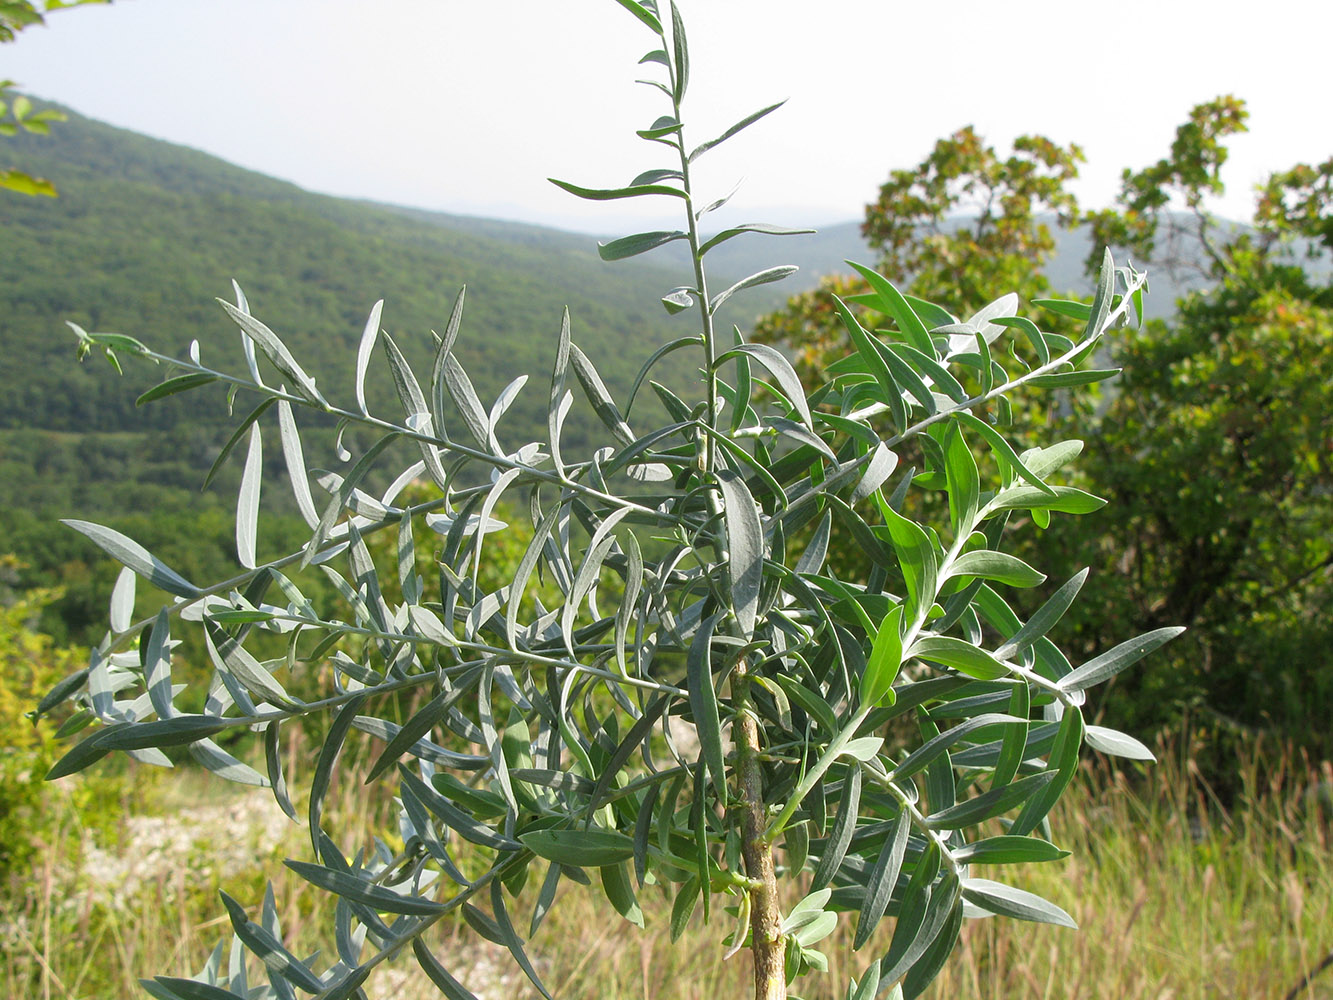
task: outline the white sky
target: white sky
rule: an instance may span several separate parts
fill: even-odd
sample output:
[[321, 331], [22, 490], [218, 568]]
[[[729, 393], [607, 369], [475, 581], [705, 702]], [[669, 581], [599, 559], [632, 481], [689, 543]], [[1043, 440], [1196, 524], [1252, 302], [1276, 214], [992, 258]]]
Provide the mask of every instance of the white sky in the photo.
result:
[[[193, 147], [320, 192], [602, 232], [630, 231], [649, 221], [675, 221], [661, 199], [603, 204], [580, 202], [545, 181], [551, 175], [589, 186], [618, 186], [648, 167], [666, 166], [670, 151], [632, 135], [666, 110], [662, 96], [633, 82], [654, 36], [609, 0], [121, 0], [113, 6], [64, 11], [0, 49], [0, 76], [97, 119]], [[1249, 103], [1251, 132], [1233, 140], [1221, 215], [1249, 217], [1252, 187], [1270, 171], [1333, 156], [1333, 83], [1327, 68], [1333, 6], [1329, 0], [1153, 0], [1107, 4], [1058, 0], [680, 0], [694, 56], [686, 140], [697, 144], [763, 105], [789, 96], [788, 106], [700, 160], [702, 195], [723, 194], [744, 177], [731, 219], [817, 224], [857, 218], [891, 169], [917, 164], [939, 138], [969, 123], [1005, 153], [1013, 136], [1031, 131], [1084, 146], [1088, 158], [1077, 191], [1088, 208], [1110, 202], [1123, 166], [1138, 168], [1161, 157], [1192, 105], [1231, 92]]]

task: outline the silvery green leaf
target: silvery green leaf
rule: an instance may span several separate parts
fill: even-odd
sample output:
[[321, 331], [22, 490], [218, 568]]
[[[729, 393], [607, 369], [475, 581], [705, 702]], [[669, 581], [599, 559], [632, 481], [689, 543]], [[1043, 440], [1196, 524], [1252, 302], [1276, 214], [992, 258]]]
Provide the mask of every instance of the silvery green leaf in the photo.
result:
[[718, 795], [724, 802], [727, 798], [725, 764], [717, 698], [711, 667], [712, 638], [718, 615], [714, 614], [701, 623], [690, 645], [687, 657], [687, 679], [690, 705], [702, 751], [703, 761], [712, 777]]
[[201, 591], [136, 542], [111, 528], [85, 521], [70, 519], [62, 519], [62, 523], [84, 535], [105, 552], [162, 590], [189, 599], [197, 598]]
[[145, 653], [145, 683], [155, 712], [161, 719], [169, 718], [176, 714], [172, 702], [171, 667], [171, 652], [172, 646], [169, 629], [170, 623], [169, 608], [162, 607], [146, 640]]
[[358, 347], [355, 375], [355, 394], [359, 410], [364, 415], [369, 416], [366, 404], [364, 386], [370, 360], [379, 332], [383, 302], [382, 298], [374, 304], [367, 319]]
[[711, 298], [708, 306], [710, 313], [715, 313], [720, 307], [725, 302], [736, 293], [745, 289], [781, 280], [799, 270], [796, 265], [780, 265], [749, 275]]
[[1068, 856], [1069, 852], [1060, 849], [1048, 841], [1032, 837], [996, 836], [973, 842], [951, 852], [956, 864], [1012, 864], [1051, 861]]
[[622, 444], [629, 445], [635, 441], [634, 435], [624, 420], [592, 363], [577, 345], [570, 344], [570, 356], [576, 376], [599, 418]]
[[[395, 386], [405, 413], [405, 423], [414, 432], [428, 438], [436, 435], [424, 395], [408, 363], [391, 337], [385, 332], [382, 341]], [[440, 460], [438, 448], [428, 440], [417, 440], [427, 468], [436, 484], [442, 489], [448, 489], [448, 479]]]
[[1008, 811], [1029, 799], [1050, 785], [1055, 776], [1053, 771], [1044, 771], [987, 791], [941, 810], [927, 817], [927, 825], [932, 829], [954, 830], [975, 825]]
[[311, 785], [308, 812], [309, 829], [314, 850], [318, 855], [324, 799], [332, 778], [333, 770], [347, 735], [358, 712], [368, 695], [363, 692], [353, 696], [341, 706], [330, 727], [317, 759]]
[[899, 460], [897, 454], [889, 449], [882, 442], [878, 442], [864, 474], [851, 494], [851, 502], [855, 504], [870, 496], [890, 477], [896, 468]]
[[262, 960], [271, 973], [290, 981], [307, 992], [314, 993], [324, 992], [324, 983], [304, 963], [284, 947], [279, 939], [268, 929], [248, 919], [244, 908], [223, 890], [221, 895], [235, 932], [252, 952]]
[[217, 376], [210, 373], [190, 373], [169, 379], [147, 390], [136, 399], [135, 403], [136, 407], [165, 397], [217, 381]]
[[413, 952], [420, 966], [427, 976], [447, 1000], [478, 1000], [478, 998], [449, 973], [418, 935], [412, 942]]
[[492, 436], [488, 419], [470, 379], [451, 351], [443, 358], [442, 373], [447, 390], [470, 432], [480, 447], [494, 453], [499, 453], [500, 449]]
[[330, 535], [331, 530], [352, 494], [380, 454], [398, 436], [395, 431], [383, 436], [365, 452], [337, 487], [335, 494], [324, 510], [311, 538], [304, 549], [301, 564], [303, 568], [311, 563]]
[[212, 740], [205, 738], [189, 744], [188, 751], [195, 761], [212, 773], [228, 781], [256, 787], [268, 787], [268, 781], [262, 774], [225, 751]]
[[296, 812], [289, 796], [281, 762], [280, 722], [276, 720], [265, 726], [265, 757], [269, 780], [275, 799], [282, 810], [293, 821], [297, 820]]
[[949, 577], [974, 577], [993, 581], [1013, 587], [1023, 588], [1036, 586], [1045, 581], [1046, 576], [1018, 558], [1007, 553], [986, 549], [978, 549], [959, 556], [949, 568]]
[[636, 185], [624, 188], [612, 189], [590, 189], [548, 177], [551, 183], [580, 198], [599, 201], [614, 200], [651, 195], [665, 195], [683, 199], [687, 196], [683, 190], [667, 185], [656, 184]]
[[257, 405], [250, 413], [236, 428], [216, 456], [201, 486], [201, 490], [206, 490], [231, 453], [234, 448], [252, 425], [272, 406], [278, 401], [275, 397], [269, 397]]
[[858, 816], [862, 779], [861, 767], [853, 765], [847, 769], [838, 806], [838, 815], [830, 832], [822, 855], [811, 882], [811, 890], [821, 890], [830, 884], [841, 866], [855, 829]]
[[505, 386], [497, 397], [488, 414], [487, 420], [489, 433], [494, 441], [494, 434], [500, 420], [509, 409], [528, 379], [528, 375], [520, 375]]
[[447, 905], [420, 897], [403, 895], [388, 888], [365, 881], [353, 874], [337, 870], [315, 863], [287, 860], [284, 864], [310, 883], [339, 897], [366, 906], [375, 911], [418, 916], [429, 916], [447, 910]]
[[236, 520], [236, 542], [239, 563], [247, 569], [255, 569], [258, 513], [262, 481], [262, 448], [260, 426], [256, 423], [251, 426], [247, 453], [238, 494]]
[[474, 555], [472, 571], [472, 580], [475, 586], [479, 573], [485, 527], [492, 522], [490, 515], [503, 493], [521, 474], [522, 469], [509, 469], [499, 475], [486, 495], [479, 512], [478, 522], [484, 529], [478, 534], [474, 547]]
[[[787, 102], [783, 100], [752, 113], [730, 127], [717, 137], [699, 145], [688, 155], [688, 162], [692, 162], [710, 149], [716, 146], [783, 106]], [[731, 232], [746, 231], [772, 232], [776, 227], [749, 226]], [[715, 237], [700, 249], [700, 256], [707, 252], [707, 249], [721, 240]], [[777, 230], [778, 234], [797, 233], [813, 233], [813, 230]]]
[[744, 637], [753, 636], [758, 612], [758, 604], [763, 575], [764, 543], [762, 526], [756, 504], [742, 478], [728, 469], [718, 473], [717, 480], [722, 493], [729, 556], [728, 565], [732, 605]]
[[1086, 743], [1094, 749], [1110, 755], [1136, 760], [1155, 761], [1155, 756], [1150, 749], [1137, 739], [1124, 733], [1104, 727], [1088, 725], [1085, 732]]
[[615, 618], [615, 630], [614, 635], [617, 663], [622, 671], [627, 671], [626, 644], [629, 625], [636, 608], [644, 576], [644, 562], [639, 544], [633, 532], [626, 532], [623, 542], [627, 559], [627, 566], [624, 576], [624, 591]]
[[892, 819], [893, 824], [868, 879], [865, 900], [861, 907], [853, 942], [854, 950], [863, 946], [884, 915], [896, 886], [905, 856], [911, 825], [911, 818], [908, 810], [902, 807]]
[[322, 409], [329, 409], [328, 403], [315, 387], [315, 382], [300, 366], [276, 334], [261, 322], [219, 298], [220, 303], [249, 339], [253, 340], [281, 373], [292, 380], [300, 394]]
[[600, 258], [608, 262], [630, 258], [671, 242], [686, 239], [688, 234], [680, 231], [656, 231], [637, 234], [598, 244], [598, 251]]
[[968, 878], [961, 881], [964, 899], [988, 911], [1022, 920], [1054, 924], [1077, 929], [1077, 925], [1063, 909], [1032, 893], [986, 879]]
[[125, 566], [119, 573], [110, 598], [109, 624], [112, 632], [121, 633], [129, 630], [131, 626], [135, 602], [137, 573]]
[[668, 313], [673, 315], [690, 308], [694, 305], [693, 294], [698, 294], [695, 290], [687, 286], [683, 286], [674, 289], [664, 296], [660, 300]]
[[315, 507], [309, 486], [308, 475], [305, 465], [302, 445], [290, 403], [285, 400], [279, 400], [278, 405], [280, 435], [283, 452], [298, 510], [310, 528], [315, 528], [319, 522], [319, 515]]
[[1155, 630], [1123, 643], [1085, 663], [1059, 681], [1060, 690], [1066, 692], [1082, 691], [1108, 679], [1181, 634], [1186, 630], [1182, 627], [1169, 627]]
[[235, 1000], [237, 994], [214, 985], [186, 978], [158, 976], [151, 980], [140, 980], [140, 985], [151, 995], [161, 1000]]
[[1085, 568], [1060, 587], [1027, 622], [1000, 647], [995, 650], [995, 658], [1003, 660], [1020, 653], [1038, 639], [1046, 635], [1060, 619], [1076, 597], [1087, 577], [1089, 570]]
[[211, 656], [221, 669], [229, 673], [250, 692], [261, 698], [283, 707], [299, 705], [265, 667], [231, 635], [208, 620], [205, 624], [205, 642]]
[[555, 1000], [542, 983], [536, 971], [523, 948], [522, 943], [515, 931], [510, 920], [504, 898], [501, 881], [493, 880], [490, 887], [490, 894], [493, 917], [501, 935], [501, 941], [508, 949], [528, 979], [547, 1000]]

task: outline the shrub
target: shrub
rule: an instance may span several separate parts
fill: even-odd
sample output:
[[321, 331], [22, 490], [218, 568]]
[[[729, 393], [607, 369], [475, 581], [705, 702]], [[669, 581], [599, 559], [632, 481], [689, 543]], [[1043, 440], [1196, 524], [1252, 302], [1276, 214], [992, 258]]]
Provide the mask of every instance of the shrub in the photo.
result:
[[[80, 344], [171, 366], [145, 400], [218, 383], [257, 402], [226, 447], [246, 446], [235, 522], [239, 574], [199, 587], [125, 535], [85, 521], [68, 522], [126, 566], [112, 595], [112, 627], [84, 670], [61, 682], [40, 709], [74, 699], [98, 727], [50, 770], [55, 779], [119, 750], [160, 765], [175, 746], [227, 779], [266, 785], [294, 819], [278, 751], [283, 727], [320, 715], [331, 718], [312, 776], [308, 812], [312, 858], [287, 865], [335, 899], [336, 959], [317, 965], [284, 947], [272, 905], [255, 917], [224, 893], [234, 932], [230, 964], [220, 949], [195, 981], [161, 976], [144, 984], [158, 998], [355, 994], [380, 963], [408, 947], [445, 996], [470, 997], [429, 946], [431, 927], [458, 912], [478, 935], [506, 945], [539, 992], [547, 994], [515, 923], [520, 900], [534, 934], [563, 883], [594, 880], [625, 919], [643, 924], [642, 897], [666, 895], [673, 932], [728, 907], [729, 953], [751, 950], [757, 997], [781, 997], [800, 975], [827, 967], [817, 944], [851, 913], [859, 948], [886, 914], [896, 919], [891, 945], [848, 988], [857, 1000], [891, 989], [917, 996], [951, 953], [965, 913], [1071, 924], [1064, 911], [1027, 891], [971, 876], [969, 866], [1057, 860], [1045, 818], [1076, 771], [1081, 744], [1129, 757], [1152, 756], [1131, 737], [1084, 723], [1083, 694], [1177, 634], [1165, 627], [1072, 666], [1048, 637], [1087, 575], [1080, 572], [1024, 623], [1002, 596], [1045, 576], [1000, 548], [1012, 512], [1036, 521], [1095, 510], [1102, 500], [1048, 480], [1080, 450], [1069, 440], [1018, 454], [987, 418], [1019, 388], [1079, 385], [1102, 375], [1078, 370], [1111, 326], [1140, 311], [1143, 275], [1105, 259], [1093, 303], [1050, 303], [1084, 325], [1077, 340], [1043, 332], [1005, 295], [963, 321], [864, 272], [894, 329], [870, 332], [841, 310], [854, 350], [808, 395], [781, 353], [714, 328], [715, 311], [730, 297], [794, 270], [774, 266], [715, 293], [708, 285], [705, 255], [729, 238], [792, 232], [755, 224], [702, 235], [701, 219], [725, 201], [696, 202], [691, 164], [778, 106], [751, 114], [712, 140], [690, 148], [681, 116], [690, 62], [679, 11], [619, 0], [661, 43], [646, 55], [670, 110], [638, 135], [671, 151], [671, 163], [610, 190], [556, 182], [582, 199], [666, 196], [682, 206], [681, 230], [631, 235], [600, 246], [603, 259], [624, 259], [674, 241], [688, 245], [694, 275], [661, 299], [669, 313], [694, 312], [699, 327], [649, 356], [628, 395], [617, 403], [564, 318], [555, 344], [545, 433], [515, 449], [499, 424], [523, 379], [486, 407], [453, 351], [464, 317], [460, 292], [424, 386], [372, 309], [359, 344], [354, 404], [335, 404], [240, 294], [224, 307], [246, 336], [243, 375], [157, 354], [129, 336], [78, 332]], [[399, 829], [353, 857], [324, 828], [323, 802], [344, 743], [355, 730], [382, 744], [368, 777], [398, 779]], [[305, 547], [266, 564], [255, 561], [264, 431], [275, 419], [296, 502], [311, 527]], [[318, 477], [329, 499], [315, 502], [296, 416], [307, 407], [382, 435], [341, 474]], [[202, 712], [177, 710], [171, 656], [182, 628], [203, 630], [214, 671]], [[501, 499], [526, 500], [529, 540], [510, 578], [490, 590], [480, 572], [509, 526], [494, 515]], [[560, 446], [576, 384], [614, 442], [577, 460]], [[379, 346], [405, 412], [399, 420], [369, 413], [363, 386]], [[684, 396], [650, 379], [656, 361], [677, 349], [698, 352], [702, 379]], [[855, 535], [865, 560], [857, 579], [837, 579], [824, 565], [834, 521]], [[344, 601], [344, 616], [315, 606], [288, 574], [316, 565]], [[412, 441], [421, 458], [380, 491], [368, 486], [389, 443]], [[223, 750], [214, 738], [248, 729], [264, 735], [266, 775]], [[178, 597], [148, 619], [130, 620], [137, 577]], [[913, 490], [943, 496], [938, 523], [917, 523], [899, 512]], [[646, 385], [662, 402], [670, 421], [644, 433], [633, 407]], [[326, 663], [329, 686], [310, 701], [292, 695], [294, 677]], [[379, 708], [406, 690], [430, 696], [401, 726]], [[434, 528], [432, 580], [418, 570], [416, 523]], [[387, 565], [377, 565], [366, 537], [384, 530], [396, 540]], [[284, 637], [286, 654], [262, 660], [251, 649], [268, 633]], [[925, 457], [923, 469], [899, 469], [896, 448], [912, 442]], [[245, 954], [261, 957], [269, 985], [254, 993]], [[1007, 328], [1020, 335], [1012, 359], [991, 348]], [[400, 499], [416, 479], [432, 484], [428, 500]], [[883, 438], [868, 423], [884, 414], [893, 427]]]

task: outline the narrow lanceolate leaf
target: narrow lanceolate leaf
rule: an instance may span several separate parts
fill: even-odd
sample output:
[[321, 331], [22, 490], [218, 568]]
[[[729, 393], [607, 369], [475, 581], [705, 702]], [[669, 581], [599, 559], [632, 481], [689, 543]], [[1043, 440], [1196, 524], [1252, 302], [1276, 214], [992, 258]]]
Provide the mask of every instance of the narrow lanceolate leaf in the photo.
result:
[[946, 481], [948, 486], [950, 517], [956, 536], [961, 537], [970, 532], [975, 523], [979, 502], [979, 476], [974, 458], [956, 423], [951, 422], [948, 426], [944, 443]]
[[420, 966], [430, 980], [447, 1000], [478, 1000], [478, 998], [449, 973], [419, 936], [413, 939], [412, 945], [414, 954]]
[[1080, 709], [1073, 706], [1066, 706], [1055, 741], [1048, 759], [1048, 765], [1055, 777], [1045, 788], [1027, 802], [1010, 828], [1010, 833], [1016, 836], [1024, 836], [1032, 832], [1047, 815], [1071, 780], [1078, 767], [1078, 756], [1084, 733], [1084, 722]]
[[365, 399], [364, 384], [370, 361], [379, 332], [383, 302], [382, 298], [374, 304], [364, 327], [358, 347], [355, 376], [355, 394], [359, 410], [364, 415], [369, 416]]
[[592, 189], [582, 187], [552, 178], [548, 178], [553, 184], [578, 197], [589, 200], [614, 200], [649, 195], [665, 195], [680, 198], [685, 198], [685, 192], [679, 188], [658, 184], [637, 185], [616, 189]]
[[962, 896], [975, 905], [990, 912], [1022, 920], [1054, 924], [1076, 929], [1078, 925], [1063, 909], [1032, 893], [986, 879], [968, 878], [962, 881]]
[[1076, 597], [1087, 577], [1089, 570], [1085, 568], [1060, 587], [1029, 620], [1024, 626], [995, 651], [996, 658], [1003, 660], [1021, 652], [1038, 639], [1046, 635], [1060, 619]]
[[1100, 334], [1111, 309], [1115, 276], [1115, 267], [1109, 248], [1105, 248], [1097, 287], [1082, 340]]
[[137, 575], [131, 568], [125, 567], [119, 573], [110, 598], [109, 623], [112, 632], [125, 632], [131, 627], [135, 603]]
[[936, 356], [935, 349], [925, 325], [893, 283], [873, 269], [848, 261], [867, 281], [881, 301], [883, 310], [893, 317], [905, 339], [915, 348], [932, 359]]
[[560, 450], [561, 427], [572, 398], [565, 388], [566, 375], [571, 346], [570, 323], [568, 307], [563, 310], [560, 332], [558, 338], [556, 356], [553, 367], [548, 407], [548, 439], [553, 462], [558, 474], [565, 475]]
[[892, 685], [898, 674], [903, 660], [901, 631], [903, 614], [903, 605], [896, 605], [883, 619], [877, 632], [861, 683], [861, 704], [893, 704], [894, 698]]
[[[413, 372], [393, 339], [386, 333], [383, 340], [384, 351], [389, 362], [394, 383], [405, 413], [407, 426], [413, 431], [431, 436], [435, 434], [433, 423], [425, 397]], [[442, 466], [437, 448], [428, 441], [418, 440], [419, 446], [428, 471], [439, 486], [445, 488], [447, 477]]]
[[1060, 372], [1036, 376], [1026, 379], [1024, 384], [1040, 388], [1054, 388], [1071, 387], [1091, 384], [1112, 378], [1119, 374], [1123, 369], [1090, 369], [1067, 372]]
[[905, 620], [910, 626], [919, 623], [936, 597], [938, 568], [935, 548], [928, 535], [919, 525], [895, 512], [891, 506], [886, 506], [883, 512], [886, 518], [886, 525], [908, 590], [908, 600], [905, 604]]
[[1059, 683], [1060, 690], [1066, 692], [1081, 691], [1108, 679], [1147, 655], [1185, 631], [1184, 627], [1170, 627], [1155, 630], [1123, 643], [1085, 663], [1061, 679]]
[[997, 836], [973, 842], [951, 852], [954, 861], [959, 864], [1018, 864], [1058, 860], [1068, 856], [1069, 852], [1059, 848], [1050, 842], [1039, 838], [1011, 836]]
[[367, 694], [361, 693], [352, 697], [339, 711], [331, 725], [317, 760], [311, 785], [308, 811], [309, 827], [314, 848], [317, 855], [319, 851], [323, 802], [331, 781], [334, 767], [346, 737], [361, 706], [367, 698]]
[[522, 844], [538, 856], [557, 864], [598, 868], [623, 862], [633, 857], [633, 839], [617, 831], [595, 829], [547, 829], [522, 834], [518, 837]]
[[1091, 306], [1087, 303], [1071, 300], [1043, 299], [1033, 299], [1030, 304], [1046, 309], [1060, 315], [1079, 320], [1088, 320], [1092, 314]]
[[[688, 155], [688, 161], [692, 162], [710, 149], [720, 144], [783, 106], [787, 102], [783, 100], [752, 113], [730, 127], [717, 137], [700, 144]], [[701, 255], [719, 240], [715, 237], [701, 248]], [[776, 227], [745, 227], [750, 231], [770, 231]], [[812, 234], [813, 230], [794, 231]], [[778, 230], [779, 233], [794, 232]]]
[[169, 608], [163, 607], [159, 612], [146, 642], [144, 659], [145, 665], [145, 682], [152, 705], [159, 718], [165, 719], [177, 714], [172, 704], [170, 623]]
[[619, 4], [659, 35], [663, 34], [663, 29], [660, 21], [654, 13], [637, 0], [615, 0]]
[[308, 967], [282, 945], [276, 936], [259, 924], [249, 920], [242, 905], [225, 892], [220, 892], [235, 932], [249, 950], [260, 958], [270, 971], [311, 993], [321, 993], [324, 989], [324, 984]]
[[308, 474], [304, 461], [303, 448], [290, 403], [285, 400], [279, 400], [279, 426], [284, 457], [297, 506], [303, 518], [312, 529], [319, 524], [319, 515], [315, 507], [309, 484]]
[[824, 851], [811, 883], [811, 891], [823, 890], [832, 880], [841, 866], [857, 823], [862, 779], [861, 767], [854, 765], [847, 769], [838, 808], [838, 814], [825, 846]]
[[447, 390], [474, 439], [481, 448], [494, 452], [499, 450], [492, 434], [488, 417], [468, 375], [451, 351], [443, 357], [442, 373]]
[[265, 757], [269, 780], [275, 799], [282, 810], [293, 821], [297, 821], [297, 815], [289, 795], [281, 762], [280, 722], [276, 720], [265, 726]]
[[687, 238], [687, 234], [680, 231], [656, 231], [637, 234], [598, 244], [598, 254], [604, 261], [614, 261], [630, 258], [671, 242]]
[[955, 804], [927, 817], [927, 824], [933, 829], [960, 829], [975, 825], [1015, 808], [1048, 786], [1055, 777], [1054, 772], [1046, 771], [989, 790], [977, 796]]
[[400, 763], [399, 772], [403, 781], [431, 813], [469, 842], [499, 851], [513, 851], [519, 848], [519, 843], [498, 834], [487, 825], [447, 799]]
[[312, 884], [349, 901], [367, 906], [374, 911], [419, 916], [429, 916], [446, 910], [448, 906], [424, 898], [401, 895], [387, 888], [367, 882], [347, 872], [339, 871], [318, 864], [286, 859], [285, 865]]
[[300, 366], [275, 333], [262, 323], [224, 300], [217, 299], [245, 335], [261, 349], [279, 371], [294, 383], [302, 396], [323, 409], [328, 409], [328, 403], [316, 388], [315, 382]]
[[1151, 761], [1155, 761], [1156, 757], [1148, 747], [1138, 740], [1128, 734], [1104, 727], [1090, 725], [1086, 727], [1085, 738], [1089, 746], [1103, 753], [1128, 759]]
[[858, 920], [853, 945], [855, 951], [864, 945], [885, 913], [900, 875], [911, 828], [911, 820], [907, 808], [902, 808], [894, 818], [893, 825], [868, 879], [866, 896]]
[[812, 427], [811, 412], [800, 380], [788, 359], [771, 346], [763, 344], [741, 344], [723, 354], [718, 360], [719, 365], [729, 357], [739, 354], [747, 355], [762, 364], [771, 374], [781, 390], [807, 427]]
[[927, 636], [917, 640], [903, 657], [909, 659], [915, 657], [944, 665], [981, 680], [990, 680], [1005, 676], [1008, 670], [990, 653], [962, 639], [950, 636]]
[[[700, 246], [700, 253], [701, 257], [714, 247], [735, 237], [743, 234], [750, 233], [781, 236], [814, 234], [817, 230], [805, 229], [792, 229], [764, 224], [745, 224], [723, 230], [711, 237]], [[697, 149], [692, 157], [701, 151]], [[705, 142], [704, 147], [711, 145]], [[774, 105], [774, 109], [781, 105]]]
[[200, 589], [190, 583], [136, 542], [111, 528], [82, 520], [62, 519], [62, 523], [84, 535], [105, 552], [158, 588], [174, 595], [192, 599], [200, 596]]
[[1013, 555], [988, 549], [979, 549], [964, 554], [954, 561], [950, 569], [950, 575], [956, 577], [975, 577], [993, 581], [1015, 587], [1032, 587], [1044, 582], [1047, 576]]
[[719, 614], [714, 614], [700, 624], [687, 654], [687, 676], [690, 705], [702, 751], [704, 763], [712, 776], [719, 797], [725, 802], [727, 798], [725, 765], [717, 697], [711, 667], [711, 649], [713, 633]]
[[968, 411], [958, 412], [958, 419], [984, 437], [990, 445], [997, 460], [1037, 489], [1050, 496], [1055, 496], [1055, 491], [1041, 480], [1019, 457], [1007, 440], [988, 423]]
[[580, 348], [572, 344], [569, 348], [569, 358], [572, 362], [575, 374], [599, 418], [623, 445], [632, 445], [635, 439], [632, 432], [616, 406], [595, 367]]
[[958, 725], [935, 736], [911, 753], [894, 768], [892, 773], [895, 780], [903, 780], [921, 771], [962, 738], [982, 727], [1006, 724], [1022, 724], [1024, 720], [1011, 716], [992, 713], [987, 713], [967, 719]]
[[219, 451], [201, 485], [201, 491], [206, 490], [222, 467], [232, 451], [249, 429], [277, 400], [273, 397], [269, 397], [258, 404], [235, 429]]
[[135, 405], [140, 406], [158, 399], [214, 382], [217, 376], [206, 373], [191, 373], [168, 379], [146, 391], [137, 398]]
[[672, 20], [672, 41], [674, 56], [673, 98], [678, 107], [685, 94], [687, 88], [689, 75], [689, 53], [683, 21], [674, 0], [670, 0], [670, 5]]
[[279, 682], [237, 639], [209, 620], [205, 628], [205, 641], [210, 655], [219, 666], [231, 674], [250, 692], [279, 706], [288, 706], [296, 703]]
[[533, 986], [548, 1000], [555, 1000], [544, 986], [526, 954], [509, 917], [500, 880], [494, 880], [490, 887], [490, 895], [494, 920], [501, 934], [501, 942], [505, 945]]
[[864, 474], [851, 494], [851, 503], [855, 504], [868, 497], [883, 485], [896, 469], [899, 460], [897, 454], [886, 447], [881, 440], [875, 446], [873, 454]]
[[759, 597], [762, 583], [764, 550], [763, 529], [755, 502], [741, 476], [729, 470], [723, 470], [717, 476], [723, 499], [729, 557], [728, 565], [732, 605], [745, 638], [753, 635], [757, 618]]
[[247, 569], [254, 569], [256, 565], [257, 522], [262, 481], [262, 445], [260, 428], [257, 423], [251, 426], [247, 453], [238, 493], [236, 520], [236, 542], [239, 563]]
[[794, 265], [780, 265], [763, 270], [742, 279], [712, 298], [709, 303], [709, 312], [715, 312], [726, 301], [736, 293], [748, 288], [779, 281], [800, 269]]

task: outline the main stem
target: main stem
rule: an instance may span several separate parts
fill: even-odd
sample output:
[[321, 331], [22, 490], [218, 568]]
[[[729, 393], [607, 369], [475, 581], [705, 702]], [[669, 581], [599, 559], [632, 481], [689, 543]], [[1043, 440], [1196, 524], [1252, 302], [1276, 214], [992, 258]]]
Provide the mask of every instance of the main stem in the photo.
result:
[[[736, 765], [742, 800], [742, 857], [750, 880], [751, 946], [754, 968], [755, 1000], [786, 1000], [785, 949], [772, 843], [766, 838], [767, 817], [760, 760], [760, 738], [758, 722], [750, 701], [748, 669], [743, 658], [732, 673], [731, 684], [737, 719], [733, 733], [738, 735]], [[687, 235], [694, 267], [702, 330], [708, 427], [715, 432], [719, 424], [716, 363], [717, 347], [696, 211], [693, 206], [690, 166], [682, 128], [676, 133], [687, 220]], [[705, 433], [699, 442], [700, 471], [709, 478], [717, 471], [715, 435]], [[680, 102], [675, 86], [677, 66], [670, 67], [675, 122], [682, 122]], [[706, 492], [713, 517], [723, 514], [716, 491]], [[718, 545], [723, 564], [728, 558], [725, 533], [719, 533]], [[665, 51], [673, 51], [664, 32], [662, 38]]]
[[772, 846], [765, 836], [767, 820], [760, 760], [759, 727], [750, 703], [747, 667], [743, 660], [734, 670], [732, 680], [738, 713], [737, 769], [741, 787], [742, 807], [742, 853], [748, 877], [758, 883], [751, 890], [751, 948], [754, 966], [755, 1000], [786, 1000], [785, 944], [781, 930], [782, 919]]

